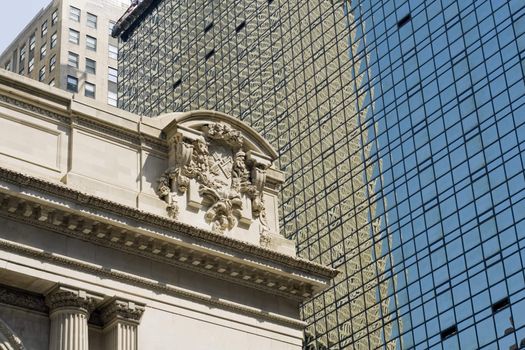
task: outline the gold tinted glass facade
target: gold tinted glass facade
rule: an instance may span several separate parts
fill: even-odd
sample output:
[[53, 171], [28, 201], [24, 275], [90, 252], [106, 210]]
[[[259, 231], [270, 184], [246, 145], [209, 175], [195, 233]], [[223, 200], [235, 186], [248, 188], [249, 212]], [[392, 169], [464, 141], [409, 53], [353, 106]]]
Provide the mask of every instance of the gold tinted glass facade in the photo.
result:
[[[163, 112], [199, 109], [213, 109], [237, 116], [261, 132], [279, 151], [281, 168], [288, 174], [283, 187], [280, 210], [283, 234], [297, 240], [299, 255], [338, 268], [341, 272], [330, 289], [304, 305], [303, 316], [308, 323], [306, 346], [372, 348], [383, 343], [391, 329], [380, 311], [387, 305], [378, 301], [377, 290], [386, 291], [388, 280], [378, 285], [378, 273], [385, 270], [385, 259], [380, 257], [381, 241], [372, 248], [372, 236], [381, 226], [380, 219], [373, 219], [376, 205], [373, 201], [374, 183], [372, 165], [364, 161], [371, 155], [365, 126], [368, 107], [363, 105], [368, 93], [361, 86], [362, 74], [351, 59], [349, 40], [353, 33], [349, 30], [352, 17], [343, 4], [335, 5], [327, 1], [252, 1], [222, 2], [165, 0], [159, 3], [146, 17], [123, 44], [119, 66], [119, 103], [122, 108], [144, 115], [157, 115]], [[357, 56], [358, 44], [350, 47]]]

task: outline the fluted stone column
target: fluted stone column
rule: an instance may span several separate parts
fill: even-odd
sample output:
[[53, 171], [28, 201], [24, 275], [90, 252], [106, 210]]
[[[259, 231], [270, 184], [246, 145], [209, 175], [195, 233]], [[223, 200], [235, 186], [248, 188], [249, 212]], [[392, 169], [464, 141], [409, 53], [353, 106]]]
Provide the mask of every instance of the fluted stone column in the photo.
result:
[[96, 304], [102, 300], [101, 296], [72, 288], [63, 286], [59, 286], [50, 292], [46, 297], [46, 303], [50, 310], [50, 327], [49, 350], [89, 350], [88, 341], [88, 321], [91, 311], [95, 308]]
[[137, 333], [140, 320], [145, 308], [144, 305], [135, 303], [131, 301], [120, 299], [114, 299], [101, 309], [101, 317], [104, 324], [103, 330], [105, 350], [138, 350], [138, 337]]

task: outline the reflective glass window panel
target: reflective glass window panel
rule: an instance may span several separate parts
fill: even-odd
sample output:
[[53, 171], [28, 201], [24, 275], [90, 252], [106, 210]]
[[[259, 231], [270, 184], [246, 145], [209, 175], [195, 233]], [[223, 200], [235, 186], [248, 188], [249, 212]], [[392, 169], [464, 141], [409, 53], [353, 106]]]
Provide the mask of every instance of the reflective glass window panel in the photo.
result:
[[108, 92], [108, 104], [112, 106], [117, 106], [117, 93], [109, 91]]
[[70, 6], [69, 13], [69, 17], [72, 21], [79, 22], [80, 22], [81, 11], [80, 9], [73, 6]]
[[47, 20], [43, 22], [41, 26], [41, 37], [43, 38], [47, 33], [48, 29], [48, 25]]
[[80, 33], [79, 32], [75, 30], [70, 28], [69, 31], [69, 42], [73, 43], [74, 44], [79, 44]]
[[68, 52], [68, 66], [75, 68], [78, 68], [79, 66], [79, 55], [75, 53], [71, 52]]
[[50, 58], [49, 71], [51, 72], [55, 69], [56, 63], [56, 55], [54, 55]]
[[85, 95], [86, 97], [95, 98], [95, 88], [96, 90], [95, 84], [89, 83], [90, 82], [85, 82]]
[[73, 92], [78, 92], [78, 80], [76, 77], [68, 75], [66, 79], [66, 87], [68, 91]]
[[41, 46], [40, 51], [40, 59], [41, 61], [44, 57], [45, 58], [47, 51], [47, 44], [45, 43]]
[[44, 79], [45, 81], [46, 68], [44, 65], [39, 71], [39, 81], [41, 81], [41, 83]]
[[97, 39], [94, 37], [87, 35], [86, 36], [86, 49], [93, 51], [96, 51], [97, 45]]
[[97, 16], [88, 12], [86, 18], [86, 24], [88, 27], [96, 29], [97, 27]]
[[85, 69], [87, 73], [92, 74], [96, 74], [96, 61], [88, 58], [86, 58], [86, 65]]
[[109, 54], [109, 58], [117, 60], [118, 58], [118, 48], [115, 46], [111, 44], [109, 44], [108, 49]]
[[52, 34], [50, 42], [50, 48], [52, 49], [56, 46], [57, 42], [57, 33], [55, 32], [56, 33]]
[[57, 23], [58, 19], [58, 10], [55, 10], [52, 14], [52, 18], [51, 22], [53, 26], [54, 25]]
[[117, 83], [118, 77], [118, 73], [117, 69], [110, 67], [108, 67], [108, 80], [111, 82]]

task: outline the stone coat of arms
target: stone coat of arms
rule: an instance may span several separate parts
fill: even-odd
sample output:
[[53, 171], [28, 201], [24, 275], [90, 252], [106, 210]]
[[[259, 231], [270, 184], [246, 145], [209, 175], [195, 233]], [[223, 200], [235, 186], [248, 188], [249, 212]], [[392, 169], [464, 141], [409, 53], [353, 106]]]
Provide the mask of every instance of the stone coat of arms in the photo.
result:
[[214, 232], [223, 233], [235, 227], [241, 219], [248, 223], [252, 220], [259, 220], [263, 228], [266, 227], [263, 193], [266, 179], [266, 170], [271, 163], [267, 160], [252, 154], [252, 152], [246, 149], [244, 139], [241, 132], [224, 122], [206, 124], [199, 134], [188, 132], [181, 130], [168, 141], [173, 154], [172, 165], [159, 179], [158, 192], [159, 196], [167, 202], [167, 209], [170, 217], [177, 218], [181, 209], [177, 201], [177, 194], [184, 194], [188, 191], [194, 191], [199, 193], [189, 193], [188, 204], [206, 208], [204, 218], [211, 226]]

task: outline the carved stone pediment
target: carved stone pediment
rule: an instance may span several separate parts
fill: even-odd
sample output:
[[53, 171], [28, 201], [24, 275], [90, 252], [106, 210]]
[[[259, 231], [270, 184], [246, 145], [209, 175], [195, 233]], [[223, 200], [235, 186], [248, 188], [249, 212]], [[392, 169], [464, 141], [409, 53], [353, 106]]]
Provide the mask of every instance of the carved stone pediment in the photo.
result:
[[282, 174], [271, 166], [277, 155], [266, 141], [245, 124], [231, 117], [214, 112], [209, 116], [204, 111], [201, 115], [175, 119], [164, 130], [168, 139], [169, 151], [169, 167], [159, 179], [158, 194], [167, 204], [167, 213], [173, 218], [196, 226], [205, 227], [217, 233], [231, 235], [260, 244], [266, 242], [264, 235], [278, 234], [277, 200], [278, 186], [282, 180]]

